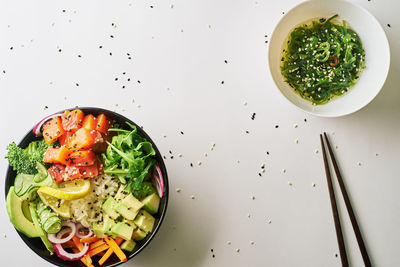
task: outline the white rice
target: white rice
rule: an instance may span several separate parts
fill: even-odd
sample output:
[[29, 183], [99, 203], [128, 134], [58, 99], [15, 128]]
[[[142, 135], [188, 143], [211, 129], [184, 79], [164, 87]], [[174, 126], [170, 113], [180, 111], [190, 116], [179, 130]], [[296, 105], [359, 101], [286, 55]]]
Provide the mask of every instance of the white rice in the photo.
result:
[[90, 192], [84, 197], [76, 200], [70, 201], [71, 208], [72, 214], [72, 221], [79, 222], [86, 227], [92, 227], [93, 222], [98, 222], [102, 220], [102, 214], [101, 207], [104, 201], [110, 196], [114, 196], [119, 188], [119, 183], [117, 178], [113, 178], [112, 176], [103, 174], [98, 177], [94, 179], [90, 179], [91, 185]]

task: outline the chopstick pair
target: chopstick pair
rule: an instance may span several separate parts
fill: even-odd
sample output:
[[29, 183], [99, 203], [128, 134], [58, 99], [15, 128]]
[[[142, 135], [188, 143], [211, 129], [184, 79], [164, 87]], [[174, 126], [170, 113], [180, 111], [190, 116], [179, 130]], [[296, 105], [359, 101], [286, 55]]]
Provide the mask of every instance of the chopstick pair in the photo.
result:
[[[324, 132], [325, 141], [327, 145], [330, 156], [338, 181], [344, 200], [346, 208], [348, 212], [357, 241], [359, 247], [361, 252], [364, 263], [366, 267], [370, 267], [371, 263], [357, 222], [346, 189], [334, 155], [331, 147], [329, 142], [327, 134]], [[343, 236], [342, 230], [333, 187], [329, 166], [325, 148], [324, 141], [322, 134], [320, 134], [320, 138], [325, 169], [328, 187], [330, 198], [331, 206], [333, 214], [335, 226], [337, 239], [339, 247], [340, 254], [342, 265], [344, 267], [348, 267], [349, 265], [345, 246]]]

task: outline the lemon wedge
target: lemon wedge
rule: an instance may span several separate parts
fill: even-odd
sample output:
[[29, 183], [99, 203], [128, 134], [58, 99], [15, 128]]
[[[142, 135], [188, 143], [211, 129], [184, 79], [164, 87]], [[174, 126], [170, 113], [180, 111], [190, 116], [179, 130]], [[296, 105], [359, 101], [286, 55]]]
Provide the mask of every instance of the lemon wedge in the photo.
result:
[[70, 206], [69, 201], [65, 200], [61, 200], [57, 198], [41, 192], [38, 192], [38, 195], [45, 205], [50, 207], [54, 212], [61, 216], [65, 218], [70, 218], [71, 216]]
[[61, 188], [54, 188], [46, 186], [43, 186], [38, 189], [38, 192], [40, 192], [54, 197], [58, 199], [71, 200], [73, 200], [81, 198], [88, 194], [90, 190], [90, 182], [87, 180], [80, 179], [78, 180], [72, 181], [64, 183], [65, 187]]

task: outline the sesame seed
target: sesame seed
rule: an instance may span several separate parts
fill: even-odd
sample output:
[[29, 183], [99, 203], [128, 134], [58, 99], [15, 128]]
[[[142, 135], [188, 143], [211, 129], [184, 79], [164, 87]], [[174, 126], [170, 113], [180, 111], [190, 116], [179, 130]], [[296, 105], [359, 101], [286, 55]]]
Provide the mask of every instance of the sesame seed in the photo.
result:
[[314, 153], [315, 151], [315, 154], [317, 154], [319, 153], [318, 149], [315, 149]]
[[312, 187], [315, 187], [317, 185], [314, 183], [312, 183]]
[[191, 199], [195, 199], [195, 196], [193, 195], [192, 194]]
[[295, 143], [298, 144], [299, 142], [298, 138], [297, 140], [296, 138]]
[[254, 245], [255, 242], [254, 241], [250, 241], [250, 244], [253, 245]]
[[206, 153], [204, 153], [204, 156], [207, 157], [209, 155]]
[[247, 216], [249, 219], [251, 217], [250, 213], [248, 213]]
[[227, 245], [231, 245], [231, 241], [227, 241]]
[[177, 188], [176, 191], [176, 192], [180, 193], [178, 192], [181, 192], [181, 188]]
[[203, 163], [200, 161], [198, 161], [197, 164], [199, 166]]
[[288, 182], [288, 185], [291, 186], [292, 186], [292, 182]]
[[286, 173], [286, 169], [282, 169], [282, 173]]
[[357, 165], [360, 166], [361, 166], [361, 162], [358, 162]]
[[293, 125], [294, 128], [298, 128], [298, 125], [296, 124]]
[[271, 224], [273, 222], [270, 220], [268, 220], [268, 224]]
[[178, 157], [182, 157], [182, 154], [178, 154]]
[[250, 199], [255, 200], [255, 196], [254, 195], [250, 197], [252, 198]]
[[238, 249], [237, 247], [236, 252], [239, 253], [240, 251], [239, 247]]

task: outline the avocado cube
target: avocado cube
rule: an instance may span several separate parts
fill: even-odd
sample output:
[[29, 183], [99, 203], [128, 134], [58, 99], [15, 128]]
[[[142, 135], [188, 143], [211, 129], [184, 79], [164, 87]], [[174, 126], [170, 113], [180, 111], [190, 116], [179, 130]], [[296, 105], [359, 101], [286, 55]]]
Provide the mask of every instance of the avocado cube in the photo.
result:
[[109, 216], [115, 220], [116, 219], [119, 217], [119, 214], [113, 209], [117, 202], [111, 197], [110, 197], [103, 203], [102, 208], [108, 216]]
[[155, 193], [152, 194], [144, 198], [141, 202], [143, 203], [144, 207], [145, 210], [151, 214], [155, 214], [157, 213], [159, 208], [160, 200], [159, 196]]
[[128, 196], [123, 199], [114, 206], [114, 210], [116, 211], [120, 214], [125, 218], [129, 220], [134, 220], [139, 211], [143, 206], [144, 205], [131, 194], [128, 195]]
[[135, 228], [134, 226], [130, 226], [123, 222], [118, 222], [113, 227], [112, 226], [111, 233], [116, 235], [126, 240], [130, 240], [132, 236], [134, 228]]
[[150, 214], [144, 210], [141, 210], [137, 216], [134, 221], [137, 226], [142, 230], [147, 233], [151, 232], [153, 229], [154, 224], [155, 222], [155, 218]]
[[112, 226], [113, 227], [115, 225], [115, 221], [112, 218], [105, 214], [104, 216], [103, 223], [103, 233], [111, 235], [114, 237], [116, 236], [111, 233]]
[[114, 198], [117, 202], [121, 200], [126, 197], [129, 193], [128, 191], [124, 190], [125, 189], [125, 185], [121, 185], [116, 194], [114, 197]]
[[99, 238], [104, 238], [106, 237], [103, 231], [104, 227], [104, 225], [103, 224], [93, 223], [92, 227], [93, 229], [94, 235]]
[[137, 229], [133, 231], [132, 238], [137, 241], [139, 241], [145, 238], [146, 236], [146, 232], [143, 231], [139, 228], [137, 228]]
[[129, 252], [132, 252], [136, 245], [136, 242], [131, 239], [129, 240], [127, 240], [122, 243], [120, 247], [122, 249]]

